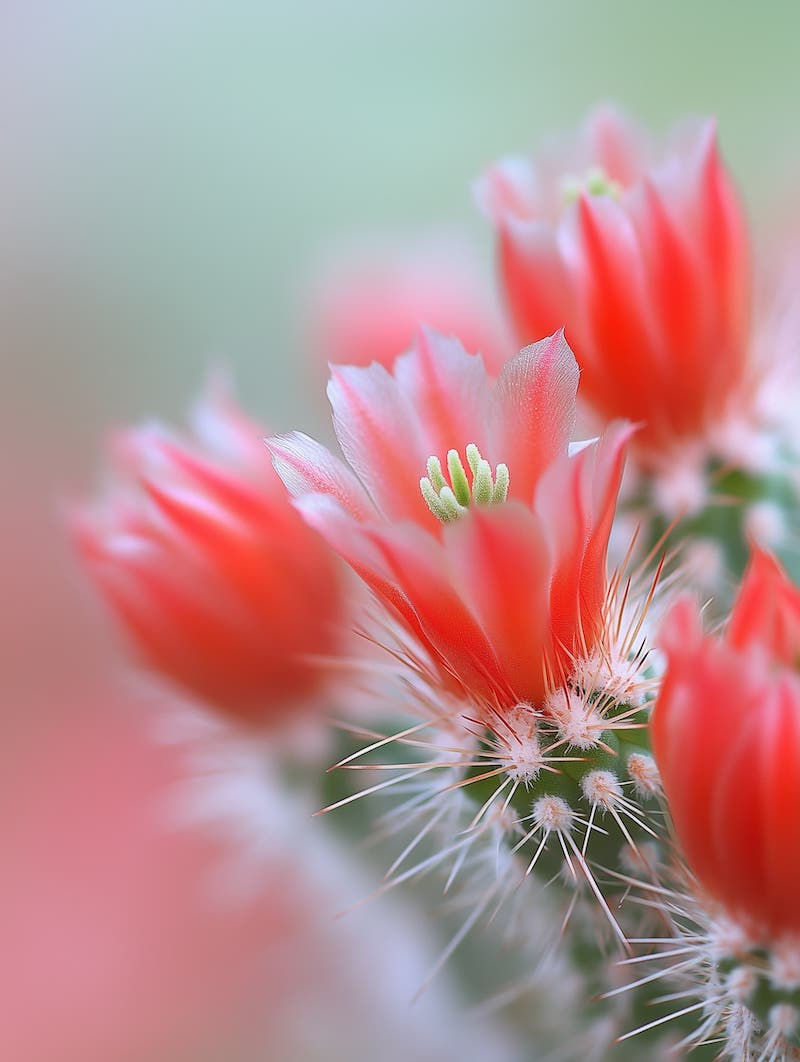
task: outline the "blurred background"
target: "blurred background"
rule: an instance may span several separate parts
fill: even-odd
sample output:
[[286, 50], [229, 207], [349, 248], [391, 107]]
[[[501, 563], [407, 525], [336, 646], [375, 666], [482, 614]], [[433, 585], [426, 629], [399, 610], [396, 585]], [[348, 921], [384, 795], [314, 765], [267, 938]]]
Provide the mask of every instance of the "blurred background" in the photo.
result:
[[[228, 365], [248, 409], [276, 429], [322, 430], [322, 374], [309, 365], [309, 294], [320, 268], [353, 236], [402, 237], [444, 227], [475, 241], [491, 286], [490, 233], [471, 202], [470, 183], [492, 158], [533, 147], [543, 133], [573, 127], [599, 98], [617, 100], [660, 131], [686, 113], [716, 113], [725, 151], [754, 218], [766, 233], [796, 227], [800, 152], [798, 39], [800, 8], [781, 2], [754, 4], [510, 0], [372, 3], [361, 0], [222, 2], [4, 0], [0, 8], [0, 306], [3, 370], [0, 472], [4, 484], [0, 664], [3, 676], [1, 821], [5, 864], [15, 869], [0, 879], [0, 937], [6, 941], [0, 960], [0, 991], [13, 990], [15, 1024], [0, 1035], [0, 1056], [10, 1062], [316, 1059], [314, 1045], [264, 1040], [264, 957], [273, 945], [269, 896], [247, 910], [262, 935], [242, 927], [243, 914], [210, 916], [195, 887], [216, 840], [159, 834], [158, 791], [182, 769], [171, 751], [148, 751], [146, 716], [116, 677], [121, 653], [75, 569], [59, 523], [60, 506], [93, 485], [100, 441], [110, 427], [147, 416], [179, 419], [212, 365]], [[398, 985], [383, 1001], [398, 1022], [414, 986]], [[155, 968], [170, 971], [162, 991], [143, 992]], [[112, 1000], [132, 1005], [108, 1022]], [[430, 1033], [431, 1057], [450, 1057]], [[221, 976], [192, 981], [198, 966]]]

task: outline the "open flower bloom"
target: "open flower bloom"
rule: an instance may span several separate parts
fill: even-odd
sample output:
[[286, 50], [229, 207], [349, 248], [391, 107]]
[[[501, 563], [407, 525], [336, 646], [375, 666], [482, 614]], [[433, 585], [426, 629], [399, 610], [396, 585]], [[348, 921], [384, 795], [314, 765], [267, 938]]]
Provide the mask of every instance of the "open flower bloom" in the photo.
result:
[[697, 877], [712, 897], [756, 931], [772, 934], [800, 931], [800, 687], [800, 594], [771, 555], [755, 550], [746, 573], [724, 638], [703, 634], [694, 603], [688, 598], [675, 603], [665, 622], [662, 639], [669, 663], [652, 722], [654, 748], [678, 837]]
[[644, 425], [635, 442], [641, 460], [652, 463], [708, 435], [746, 386], [750, 295], [747, 236], [739, 202], [719, 155], [714, 124], [708, 121], [679, 128], [662, 151], [657, 151], [642, 130], [607, 106], [591, 113], [575, 141], [532, 161], [508, 158], [492, 167], [477, 185], [478, 201], [497, 229], [501, 283], [520, 343], [563, 326], [581, 369], [581, 395], [601, 418], [628, 417]]
[[145, 426], [122, 435], [113, 446], [118, 471], [108, 497], [98, 507], [75, 514], [73, 535], [86, 568], [138, 648], [146, 663], [192, 693], [243, 722], [261, 725], [287, 714], [318, 691], [323, 672], [307, 660], [308, 655], [333, 651], [341, 603], [335, 558], [297, 515], [263, 451], [262, 432], [223, 395], [211, 395], [197, 406], [194, 421], [196, 440], [185, 442], [157, 426]]
[[515, 350], [501, 320], [500, 308], [491, 302], [470, 246], [455, 240], [442, 238], [395, 244], [378, 242], [338, 254], [331, 268], [323, 272], [312, 294], [309, 315], [313, 323], [312, 344], [319, 363], [368, 365], [374, 360], [390, 368], [399, 354], [410, 348], [420, 321], [442, 333], [458, 335], [468, 351], [482, 354], [487, 367], [496, 374]]
[[577, 658], [588, 654], [602, 637], [606, 591], [606, 552], [630, 426], [618, 423], [602, 437], [571, 453], [568, 445], [574, 422], [578, 371], [573, 354], [560, 332], [527, 348], [507, 362], [496, 383], [488, 377], [481, 357], [467, 354], [457, 341], [423, 330], [413, 350], [398, 358], [391, 374], [382, 366], [333, 368], [329, 391], [339, 443], [355, 473], [321, 446], [298, 432], [269, 441], [276, 467], [308, 522], [341, 554], [426, 649], [444, 680], [478, 704], [501, 710], [519, 703], [537, 705], [572, 673]]

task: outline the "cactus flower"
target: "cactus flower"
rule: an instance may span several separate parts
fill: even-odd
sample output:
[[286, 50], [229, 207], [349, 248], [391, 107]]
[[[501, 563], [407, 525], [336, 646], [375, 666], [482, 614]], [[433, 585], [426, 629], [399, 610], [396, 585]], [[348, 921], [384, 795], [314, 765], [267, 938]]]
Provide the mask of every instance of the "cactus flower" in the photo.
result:
[[800, 931], [800, 710], [800, 590], [791, 584], [773, 556], [754, 550], [724, 637], [704, 635], [690, 599], [678, 600], [666, 618], [661, 640], [669, 662], [652, 721], [654, 749], [678, 838], [699, 881], [728, 914], [759, 933], [775, 936]]
[[745, 223], [737, 196], [719, 153], [714, 123], [707, 121], [680, 128], [663, 150], [656, 150], [645, 133], [617, 111], [603, 106], [591, 113], [575, 142], [536, 160], [509, 159], [492, 166], [477, 186], [478, 201], [496, 228], [501, 285], [520, 343], [563, 326], [581, 369], [581, 395], [603, 421], [621, 416], [644, 424], [634, 443], [641, 462], [656, 465], [674, 452], [707, 440], [749, 386], [748, 354], [750, 303], [749, 258]]
[[342, 555], [426, 650], [445, 681], [483, 708], [501, 712], [521, 703], [538, 705], [573, 672], [577, 658], [587, 656], [601, 641], [605, 617], [607, 548], [630, 427], [617, 423], [601, 438], [571, 452], [578, 372], [573, 354], [560, 332], [529, 347], [507, 362], [496, 382], [488, 376], [481, 357], [466, 353], [458, 342], [423, 330], [413, 350], [398, 358], [391, 373], [382, 366], [333, 368], [329, 391], [339, 443], [353, 470], [308, 437], [295, 432], [269, 441], [275, 464], [307, 521]]
[[312, 322], [310, 341], [317, 362], [367, 366], [374, 360], [390, 368], [397, 356], [411, 347], [420, 321], [442, 333], [458, 335], [469, 352], [481, 353], [489, 370], [495, 375], [515, 349], [501, 319], [500, 309], [490, 298], [469, 244], [442, 238], [391, 244], [376, 243], [344, 252], [322, 273], [311, 295], [308, 315]]
[[249, 421], [226, 396], [211, 394], [195, 408], [196, 438], [186, 442], [157, 426], [147, 425], [121, 435], [113, 445], [117, 473], [108, 497], [97, 507], [87, 507], [74, 516], [73, 533], [82, 563], [148, 665], [199, 698], [243, 723], [258, 725], [288, 714], [318, 690], [323, 672], [308, 662], [308, 655], [333, 651], [341, 601], [335, 558], [293, 509], [262, 448], [260, 427]]

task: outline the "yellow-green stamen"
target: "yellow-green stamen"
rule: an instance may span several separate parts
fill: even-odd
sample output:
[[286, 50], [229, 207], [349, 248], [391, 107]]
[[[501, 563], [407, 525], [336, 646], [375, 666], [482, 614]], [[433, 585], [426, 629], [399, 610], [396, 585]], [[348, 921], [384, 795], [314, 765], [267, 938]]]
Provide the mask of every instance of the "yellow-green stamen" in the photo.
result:
[[504, 463], [498, 464], [493, 475], [489, 462], [482, 458], [477, 446], [472, 443], [466, 447], [465, 454], [472, 476], [471, 486], [462, 458], [456, 449], [448, 450], [447, 465], [450, 483], [445, 477], [440, 460], [434, 456], [429, 457], [427, 464], [427, 475], [420, 480], [420, 489], [422, 496], [432, 513], [442, 522], [450, 522], [462, 516], [473, 502], [477, 505], [484, 506], [502, 503], [507, 499], [509, 486], [509, 471]]
[[604, 170], [599, 167], [592, 167], [580, 178], [572, 175], [565, 177], [562, 183], [562, 200], [565, 206], [577, 201], [583, 192], [593, 196], [600, 196], [605, 195], [618, 200], [623, 190], [620, 184], [608, 177]]

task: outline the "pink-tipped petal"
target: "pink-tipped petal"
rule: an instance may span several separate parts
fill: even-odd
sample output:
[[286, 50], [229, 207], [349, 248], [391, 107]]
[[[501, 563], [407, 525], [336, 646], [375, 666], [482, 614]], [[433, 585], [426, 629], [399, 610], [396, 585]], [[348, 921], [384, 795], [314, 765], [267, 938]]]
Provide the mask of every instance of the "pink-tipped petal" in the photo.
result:
[[424, 474], [428, 454], [420, 430], [419, 420], [408, 395], [399, 388], [393, 376], [381, 365], [374, 364], [366, 368], [332, 365], [328, 393], [333, 411], [334, 427], [343, 453], [383, 515], [394, 520], [423, 520], [432, 528], [436, 522], [420, 496], [419, 481]]
[[290, 494], [297, 498], [309, 493], [324, 493], [334, 498], [358, 520], [368, 519], [375, 515], [375, 509], [362, 485], [346, 465], [325, 447], [301, 432], [291, 432], [265, 440], [274, 467]]
[[566, 452], [575, 422], [575, 399], [578, 383], [578, 368], [573, 354], [561, 331], [526, 348], [507, 363], [500, 376], [493, 397], [493, 438], [492, 451], [495, 462], [506, 462], [510, 471], [510, 495], [530, 505], [537, 484], [543, 472], [557, 457]]
[[585, 145], [586, 157], [596, 165], [613, 181], [626, 188], [641, 176], [643, 160], [653, 151], [646, 131], [615, 105], [604, 103], [594, 108], [590, 113], [581, 132], [581, 137]]
[[[457, 339], [442, 335], [426, 327], [421, 327], [411, 350], [396, 360], [395, 369], [396, 384], [410, 400], [418, 419], [426, 457], [434, 455], [443, 461], [450, 447], [462, 450], [467, 443], [474, 443], [485, 453], [488, 397], [488, 380], [482, 357], [468, 353]], [[418, 478], [425, 474], [424, 466], [418, 470]]]

